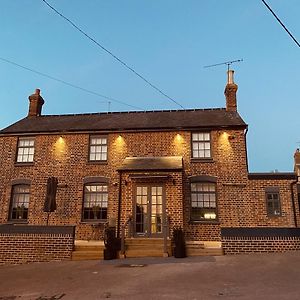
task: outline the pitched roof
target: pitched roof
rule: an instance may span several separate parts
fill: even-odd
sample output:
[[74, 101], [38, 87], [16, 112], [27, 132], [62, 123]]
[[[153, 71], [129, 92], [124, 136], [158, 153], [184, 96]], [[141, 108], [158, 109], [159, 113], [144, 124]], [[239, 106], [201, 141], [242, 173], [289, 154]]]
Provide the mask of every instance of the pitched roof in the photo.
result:
[[182, 161], [182, 157], [180, 156], [170, 156], [168, 157], [129, 157], [125, 158], [119, 170], [135, 171], [146, 170], [182, 170], [183, 166]]
[[55, 115], [46, 115], [35, 117], [27, 117], [15, 123], [0, 131], [0, 134], [33, 133], [60, 132], [98, 131], [149, 130], [191, 129], [196, 128], [227, 127], [246, 127], [246, 124], [237, 112], [230, 112], [223, 109], [196, 109], [194, 110], [181, 110], [159, 111], [133, 112], [96, 113], [92, 114]]

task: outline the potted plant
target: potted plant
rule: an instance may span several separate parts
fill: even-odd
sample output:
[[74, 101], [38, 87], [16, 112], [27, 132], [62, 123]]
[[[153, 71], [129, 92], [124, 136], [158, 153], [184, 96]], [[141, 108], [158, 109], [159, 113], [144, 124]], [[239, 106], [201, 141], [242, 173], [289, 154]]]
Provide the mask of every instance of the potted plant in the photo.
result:
[[183, 229], [180, 227], [175, 227], [173, 230], [173, 235], [174, 253], [174, 257], [177, 258], [182, 258], [186, 257], [186, 251], [184, 234]]
[[115, 236], [115, 227], [106, 227], [104, 233], [104, 242], [105, 246], [104, 253], [104, 260], [109, 260], [118, 258], [117, 257], [117, 253], [120, 249], [120, 239]]

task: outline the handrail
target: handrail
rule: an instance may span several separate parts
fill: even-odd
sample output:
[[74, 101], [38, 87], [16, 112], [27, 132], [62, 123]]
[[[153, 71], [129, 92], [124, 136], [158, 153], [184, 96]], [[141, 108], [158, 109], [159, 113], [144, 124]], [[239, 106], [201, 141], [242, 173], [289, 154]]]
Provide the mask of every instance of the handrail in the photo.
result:
[[170, 228], [169, 229], [170, 220], [170, 216], [168, 215], [167, 214], [163, 220], [163, 237], [164, 241], [163, 254], [164, 257], [168, 257], [169, 256], [168, 254], [167, 243], [167, 239], [170, 234], [169, 230]]
[[121, 255], [125, 256], [125, 230], [128, 225], [128, 237], [131, 237], [132, 233], [131, 231], [132, 223], [132, 216], [129, 216], [125, 223], [121, 226]]

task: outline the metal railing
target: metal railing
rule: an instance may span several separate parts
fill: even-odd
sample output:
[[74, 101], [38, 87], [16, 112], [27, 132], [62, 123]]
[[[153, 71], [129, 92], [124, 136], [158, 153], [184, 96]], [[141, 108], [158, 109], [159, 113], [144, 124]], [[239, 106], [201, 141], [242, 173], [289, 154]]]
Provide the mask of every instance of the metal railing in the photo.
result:
[[132, 237], [132, 216], [129, 216], [125, 223], [121, 226], [121, 255], [125, 256], [125, 244], [126, 230], [126, 226], [128, 230], [127, 235], [128, 237]]
[[170, 225], [169, 227], [170, 221], [170, 216], [166, 215], [166, 216], [163, 220], [163, 242], [164, 240], [163, 247], [163, 256], [166, 257], [168, 256], [167, 242], [168, 238], [170, 235]]

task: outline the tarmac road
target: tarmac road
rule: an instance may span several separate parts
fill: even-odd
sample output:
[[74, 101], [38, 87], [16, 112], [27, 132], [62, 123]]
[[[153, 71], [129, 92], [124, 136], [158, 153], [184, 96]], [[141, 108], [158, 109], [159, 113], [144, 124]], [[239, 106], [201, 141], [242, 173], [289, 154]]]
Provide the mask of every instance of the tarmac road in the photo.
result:
[[300, 252], [291, 252], [283, 254], [257, 254], [233, 256], [205, 257], [192, 257], [183, 259], [165, 258], [129, 259], [106, 261], [76, 261], [41, 263], [13, 266], [5, 265], [0, 267], [0, 300], [55, 300], [60, 299], [64, 300], [105, 299], [139, 299], [143, 300], [152, 299], [237, 299], [265, 300], [270, 299], [300, 299]]

